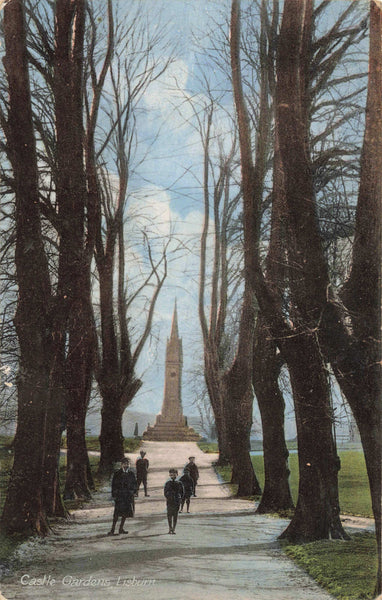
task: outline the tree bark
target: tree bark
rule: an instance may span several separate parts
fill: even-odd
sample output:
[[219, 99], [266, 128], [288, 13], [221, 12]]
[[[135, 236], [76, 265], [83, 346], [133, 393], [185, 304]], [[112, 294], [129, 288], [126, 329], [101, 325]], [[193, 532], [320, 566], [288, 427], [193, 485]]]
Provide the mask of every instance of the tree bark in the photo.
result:
[[343, 529], [340, 518], [340, 510], [338, 496], [338, 473], [340, 465], [332, 435], [332, 416], [328, 399], [328, 383], [323, 366], [321, 352], [314, 334], [301, 333], [290, 345], [287, 359], [292, 385], [296, 416], [299, 464], [299, 495], [295, 513], [289, 525], [280, 537], [295, 543], [301, 543], [321, 539], [350, 539]]
[[219, 368], [219, 360], [216, 352], [216, 348], [211, 347], [207, 340], [204, 347], [204, 360], [205, 368], [204, 373], [209, 397], [214, 415], [216, 427], [219, 455], [217, 462], [217, 466], [222, 466], [227, 465], [230, 459], [230, 448], [227, 434], [226, 417], [224, 413], [224, 408], [222, 384], [222, 374]]
[[278, 380], [282, 364], [281, 355], [276, 353], [277, 347], [263, 317], [259, 315], [257, 321], [255, 335], [253, 378], [253, 383], [262, 421], [263, 439], [264, 469], [265, 475], [264, 490], [257, 511], [259, 513], [274, 513], [290, 509], [294, 507], [289, 485], [289, 478], [290, 472], [288, 464], [289, 453], [285, 442], [284, 419], [284, 412], [285, 406], [284, 399], [278, 384]]
[[[288, 451], [285, 440], [284, 419], [285, 403], [278, 382], [283, 359], [281, 353], [277, 354], [276, 339], [261, 311], [257, 319], [255, 334], [253, 384], [259, 407], [262, 423], [265, 480], [264, 489], [257, 512], [262, 513], [283, 511], [294, 507], [289, 485]], [[274, 138], [273, 179], [271, 226], [269, 246], [266, 261], [266, 283], [274, 292], [278, 311], [282, 313], [282, 296], [285, 292], [286, 284], [286, 238], [285, 234], [286, 218], [284, 175], [280, 155], [278, 126], [276, 122]]]
[[17, 384], [18, 394], [18, 421], [14, 444], [14, 464], [2, 516], [2, 527], [6, 532], [27, 534], [31, 533], [46, 534], [48, 530], [43, 494], [44, 449], [47, 423], [46, 414], [49, 396], [50, 344], [50, 314], [51, 293], [48, 267], [43, 246], [40, 221], [37, 160], [32, 114], [27, 56], [23, 1], [15, 0], [4, 7], [4, 32], [6, 53], [4, 61], [9, 87], [9, 115], [6, 132], [14, 178], [16, 205], [16, 246], [15, 257], [19, 296], [15, 322], [19, 343], [20, 353], [19, 372]]
[[317, 303], [317, 293], [324, 300], [329, 280], [318, 229], [308, 142], [309, 138], [309, 71], [311, 44], [312, 1], [308, 0], [302, 3], [295, 0], [286, 0], [280, 34], [277, 61], [277, 100], [276, 117], [280, 146], [280, 154], [284, 174], [285, 198], [288, 214], [288, 233], [287, 240], [289, 267], [288, 271], [291, 297], [290, 315], [294, 325], [295, 337], [284, 341], [282, 350], [289, 368], [295, 404], [298, 439], [300, 474], [299, 497], [295, 514], [290, 525], [282, 535], [288, 539], [304, 541], [328, 537], [347, 538], [339, 519], [339, 510], [337, 476], [339, 464], [333, 442], [329, 391], [323, 358], [314, 333], [321, 316]]
[[253, 294], [247, 283], [245, 287], [241, 316], [238, 348], [234, 362], [224, 375], [223, 381], [224, 391], [224, 406], [230, 454], [230, 460], [232, 467], [232, 480], [238, 484], [237, 496], [261, 495], [261, 488], [255, 474], [250, 455], [250, 435], [252, 423], [253, 402], [252, 377], [252, 352], [248, 350], [253, 342], [255, 322], [255, 311]]
[[101, 453], [99, 465], [99, 474], [103, 476], [111, 473], [115, 462], [120, 461], [124, 454], [124, 441], [122, 429], [122, 420], [120, 412], [116, 408], [121, 405], [120, 396], [117, 392], [117, 398], [113, 398], [109, 390], [108, 395], [103, 395], [103, 402], [101, 414], [102, 419], [101, 423], [100, 442]]
[[[57, 144], [57, 187], [56, 191], [60, 229], [60, 247], [58, 292], [62, 302], [67, 334], [68, 353], [65, 367], [67, 437], [68, 441], [66, 497], [76, 496], [89, 497], [87, 477], [87, 458], [85, 438], [85, 420], [90, 391], [94, 351], [94, 338], [91, 299], [90, 268], [94, 244], [94, 200], [87, 193], [84, 160], [83, 101], [83, 59], [85, 16], [85, 5], [83, 0], [58, 0], [56, 4], [55, 40], [54, 89]], [[87, 238], [85, 238], [85, 220], [87, 216]]]
[[[68, 355], [66, 361], [66, 389], [67, 393], [66, 412], [67, 444], [67, 469], [64, 494], [64, 498], [89, 498], [92, 481], [88, 481], [88, 457], [85, 438], [86, 434], [85, 426], [86, 414], [89, 402], [92, 382], [93, 361], [94, 353], [94, 335], [91, 308], [89, 301], [90, 291], [86, 287], [85, 281], [83, 288], [84, 297], [78, 301], [74, 302], [68, 324], [69, 340]], [[86, 282], [89, 276], [86, 274]]]
[[378, 570], [375, 594], [382, 594], [382, 549], [381, 504], [382, 482], [381, 472], [382, 458], [382, 375], [381, 371], [382, 359], [381, 327], [382, 229], [381, 218], [382, 208], [382, 12], [379, 3], [370, 1], [369, 73], [365, 128], [361, 160], [361, 167], [351, 271], [349, 278], [342, 290], [342, 303], [332, 301], [325, 307], [321, 339], [339, 383], [351, 407], [361, 435], [369, 481], [375, 522], [378, 553]]

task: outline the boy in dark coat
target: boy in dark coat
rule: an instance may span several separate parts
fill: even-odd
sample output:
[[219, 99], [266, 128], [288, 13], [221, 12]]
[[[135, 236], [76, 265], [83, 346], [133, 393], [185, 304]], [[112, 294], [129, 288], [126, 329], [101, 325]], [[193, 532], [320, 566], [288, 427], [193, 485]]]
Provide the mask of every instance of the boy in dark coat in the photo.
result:
[[126, 534], [129, 532], [123, 529], [126, 518], [133, 518], [135, 509], [134, 498], [137, 488], [137, 481], [134, 472], [129, 468], [130, 464], [130, 460], [124, 457], [121, 461], [121, 467], [114, 475], [112, 481], [112, 496], [115, 502], [115, 506], [114, 511], [112, 527], [108, 535], [114, 535], [116, 525], [119, 517], [121, 518], [119, 529], [119, 534]]
[[143, 483], [145, 497], [150, 496], [147, 492], [147, 475], [149, 467], [149, 462], [147, 458], [145, 458], [146, 452], [142, 450], [140, 452], [140, 458], [137, 459], [136, 464], [137, 486], [137, 491], [136, 495], [138, 496], [138, 494], [141, 483]]
[[169, 471], [170, 479], [165, 484], [164, 489], [164, 493], [167, 503], [167, 515], [169, 527], [169, 534], [175, 534], [175, 529], [180, 505], [184, 495], [184, 489], [182, 483], [176, 480], [178, 473], [177, 469], [170, 469]]
[[191, 456], [189, 457], [189, 461], [185, 466], [185, 468], [189, 470], [189, 472], [194, 484], [194, 487], [193, 496], [196, 497], [196, 488], [197, 482], [199, 478], [199, 473], [198, 468], [194, 461], [195, 461], [195, 457]]
[[190, 498], [194, 491], [194, 484], [189, 472], [188, 468], [184, 468], [184, 474], [180, 477], [179, 481], [183, 484], [184, 490], [184, 494], [183, 498], [181, 502], [180, 514], [183, 510], [184, 505], [186, 501], [187, 513], [191, 512], [189, 511], [190, 506]]

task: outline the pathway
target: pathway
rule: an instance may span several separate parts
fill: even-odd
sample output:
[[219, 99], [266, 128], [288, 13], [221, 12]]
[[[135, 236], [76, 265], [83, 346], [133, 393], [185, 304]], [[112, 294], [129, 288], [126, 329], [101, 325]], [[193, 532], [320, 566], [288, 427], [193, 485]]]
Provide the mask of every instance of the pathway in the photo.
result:
[[[217, 455], [205, 454], [193, 442], [144, 442], [143, 446], [150, 461], [149, 482], [149, 498], [137, 498], [135, 519], [126, 521], [129, 535], [108, 537], [113, 509], [110, 499], [110, 485], [99, 491], [85, 508], [74, 512], [71, 521], [55, 527], [55, 533], [44, 540], [33, 540], [23, 545], [20, 551], [23, 566], [0, 583], [1, 592], [6, 599], [87, 600], [115, 599], [124, 600], [316, 600], [327, 600], [332, 597], [322, 590], [300, 569], [281, 553], [276, 539], [288, 522], [284, 520], [255, 514], [253, 502], [229, 497], [228, 487], [219, 482], [211, 465]], [[197, 489], [198, 497], [191, 500], [191, 514], [180, 513], [175, 537], [168, 534], [163, 485], [168, 476], [168, 468], [175, 466], [180, 472], [190, 455], [194, 455], [200, 471], [200, 484]], [[134, 463], [137, 456], [130, 455]]]

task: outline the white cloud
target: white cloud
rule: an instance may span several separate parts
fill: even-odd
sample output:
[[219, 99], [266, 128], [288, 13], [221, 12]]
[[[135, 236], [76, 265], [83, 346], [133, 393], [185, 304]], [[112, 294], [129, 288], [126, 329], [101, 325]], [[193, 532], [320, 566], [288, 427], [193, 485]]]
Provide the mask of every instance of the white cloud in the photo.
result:
[[170, 207], [170, 198], [168, 193], [164, 190], [154, 185], [149, 187], [143, 187], [136, 191], [130, 196], [126, 215], [127, 227], [131, 226], [134, 230], [145, 231], [149, 236], [156, 237], [167, 237], [171, 234], [172, 218]]
[[184, 92], [186, 88], [188, 77], [188, 66], [183, 60], [178, 59], [171, 63], [161, 77], [156, 81], [151, 84], [145, 93], [143, 99], [146, 107], [152, 111], [160, 111], [162, 118], [168, 120], [171, 116], [171, 124], [174, 126], [173, 118], [176, 120], [176, 127], [183, 127], [187, 119], [187, 115], [181, 115], [173, 108], [183, 105], [182, 112], [187, 109], [187, 103], [183, 104]]

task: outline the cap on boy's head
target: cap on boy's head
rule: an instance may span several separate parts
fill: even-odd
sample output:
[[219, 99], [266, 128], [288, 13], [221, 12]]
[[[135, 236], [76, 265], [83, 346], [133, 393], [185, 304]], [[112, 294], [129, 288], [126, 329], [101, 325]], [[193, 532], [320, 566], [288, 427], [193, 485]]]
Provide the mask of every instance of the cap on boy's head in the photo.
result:
[[125, 457], [124, 456], [121, 460], [121, 464], [129, 464], [130, 462], [129, 458]]
[[141, 450], [140, 453], [140, 454], [142, 457], [147, 453], [145, 451]]
[[189, 459], [190, 460], [195, 459], [195, 457], [194, 456], [190, 456]]
[[169, 468], [169, 473], [171, 474], [173, 473], [178, 474], [178, 473], [177, 469], [173, 468], [171, 468], [170, 470]]

